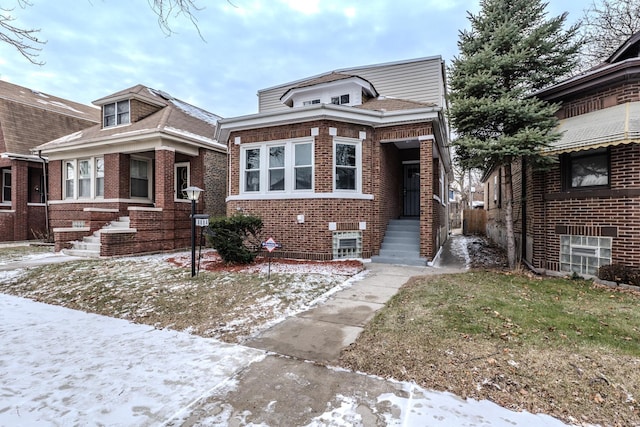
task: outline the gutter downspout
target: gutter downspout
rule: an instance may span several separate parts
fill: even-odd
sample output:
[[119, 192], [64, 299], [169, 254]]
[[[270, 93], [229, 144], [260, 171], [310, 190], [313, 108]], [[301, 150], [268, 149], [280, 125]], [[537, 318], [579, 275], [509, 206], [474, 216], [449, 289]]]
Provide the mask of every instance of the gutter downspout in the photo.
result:
[[43, 189], [45, 209], [45, 225], [48, 236], [49, 230], [49, 222], [48, 207], [49, 209], [48, 202], [48, 187], [47, 170], [47, 166], [46, 168], [47, 163], [46, 159], [42, 157], [40, 149], [38, 153], [38, 158], [42, 161], [43, 175]]

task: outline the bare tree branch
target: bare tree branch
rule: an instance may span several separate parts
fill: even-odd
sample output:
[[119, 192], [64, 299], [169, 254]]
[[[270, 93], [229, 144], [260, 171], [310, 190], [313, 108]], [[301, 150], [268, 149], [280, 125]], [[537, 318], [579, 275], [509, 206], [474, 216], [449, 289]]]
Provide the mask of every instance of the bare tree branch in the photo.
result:
[[620, 46], [630, 37], [640, 30], [640, 0], [602, 0], [594, 1], [584, 13], [581, 29], [581, 34], [585, 41], [583, 53], [588, 66], [595, 66], [607, 59]]
[[[46, 44], [46, 41], [38, 38], [39, 29], [27, 29], [18, 27], [11, 23], [17, 19], [11, 15], [15, 8], [6, 8], [0, 7], [0, 41], [8, 44], [16, 48], [27, 60], [36, 65], [44, 65], [44, 62], [37, 59], [42, 48], [37, 46]], [[17, 0], [19, 6], [23, 9], [32, 5], [28, 0]]]
[[196, 5], [194, 0], [148, 0], [149, 6], [156, 15], [158, 20], [158, 24], [162, 31], [164, 33], [168, 36], [174, 33], [170, 25], [170, 20], [181, 15], [187, 18], [194, 25], [200, 37], [204, 42], [204, 39], [200, 30], [195, 13], [204, 9]]

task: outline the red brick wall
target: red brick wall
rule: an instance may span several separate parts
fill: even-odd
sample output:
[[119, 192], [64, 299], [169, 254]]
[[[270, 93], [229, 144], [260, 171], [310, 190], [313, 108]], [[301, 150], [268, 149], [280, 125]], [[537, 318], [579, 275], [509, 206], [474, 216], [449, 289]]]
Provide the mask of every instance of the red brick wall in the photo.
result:
[[[319, 121], [294, 125], [280, 126], [237, 132], [230, 134], [229, 153], [231, 159], [229, 172], [231, 196], [239, 194], [240, 146], [234, 143], [235, 137], [240, 137], [243, 144], [310, 136], [310, 128], [319, 128], [319, 135], [315, 137], [314, 152], [315, 167], [314, 176], [315, 193], [333, 193], [333, 136], [329, 134], [329, 128], [336, 128], [338, 137], [359, 138], [360, 132], [366, 132], [366, 138], [362, 144], [362, 194], [373, 194], [373, 200], [323, 198], [318, 199], [255, 200], [228, 201], [227, 214], [233, 214], [240, 210], [261, 216], [265, 225], [265, 237], [270, 236], [284, 245], [283, 251], [289, 251], [289, 256], [329, 259], [332, 255], [332, 233], [329, 229], [329, 222], [336, 222], [339, 231], [358, 230], [358, 222], [366, 222], [366, 228], [363, 232], [363, 256], [368, 257], [378, 252], [389, 219], [399, 217], [402, 213], [402, 160], [428, 159], [423, 165], [422, 177], [427, 177], [421, 187], [429, 189], [422, 196], [423, 229], [421, 233], [427, 241], [421, 251], [422, 256], [433, 257], [436, 240], [433, 231], [446, 215], [433, 206], [432, 183], [432, 140], [421, 141], [421, 150], [399, 150], [389, 141], [415, 139], [432, 133], [431, 123], [425, 123], [377, 129], [359, 125], [328, 121]], [[304, 224], [299, 224], [296, 217], [300, 214], [306, 215]]]
[[[560, 164], [556, 165], [547, 172], [534, 172], [527, 167], [525, 205], [518, 203], [521, 199], [520, 167], [514, 167], [514, 213], [516, 236], [520, 237], [522, 208], [526, 209], [527, 226], [526, 259], [536, 268], [559, 271], [560, 250], [559, 235], [564, 234], [587, 236], [606, 236], [614, 233], [612, 241], [612, 262], [631, 266], [640, 267], [640, 178], [640, 144], [630, 144], [611, 147], [610, 189], [591, 191], [586, 190], [566, 192], [562, 190]], [[485, 185], [489, 186], [488, 197], [488, 232], [493, 224], [497, 230], [503, 230], [503, 210], [493, 209], [493, 177]], [[489, 236], [501, 243], [495, 236], [499, 231], [495, 231]]]
[[583, 191], [562, 192], [560, 184], [560, 170], [559, 165], [544, 175], [546, 183], [544, 190], [545, 226], [543, 232], [545, 237], [546, 257], [537, 261], [548, 269], [557, 270], [559, 259], [559, 233], [565, 229], [556, 227], [566, 227], [567, 234], [590, 236], [600, 236], [615, 230], [618, 237], [613, 237], [612, 262], [636, 267], [640, 267], [640, 178], [640, 144], [636, 143], [611, 147], [611, 161], [610, 190], [599, 193], [591, 193]]
[[582, 95], [578, 98], [565, 101], [558, 113], [559, 118], [573, 117], [590, 112], [599, 110], [628, 102], [635, 102], [640, 101], [640, 82], [636, 80], [634, 81], [625, 81], [622, 85], [596, 90], [591, 93], [586, 95]]
[[161, 107], [156, 106], [134, 99], [130, 99], [130, 118], [132, 123], [136, 122], [160, 110]]
[[223, 153], [206, 150], [202, 150], [201, 158], [203, 159], [203, 164], [204, 172], [202, 173], [204, 194], [202, 196], [204, 207], [204, 212], [212, 216], [224, 216], [226, 212], [227, 173], [227, 155]]

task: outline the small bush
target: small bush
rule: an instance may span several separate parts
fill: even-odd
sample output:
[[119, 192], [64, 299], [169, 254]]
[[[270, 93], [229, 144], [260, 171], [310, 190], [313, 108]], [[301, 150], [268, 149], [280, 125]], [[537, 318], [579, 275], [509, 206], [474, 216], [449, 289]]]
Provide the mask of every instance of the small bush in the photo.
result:
[[209, 234], [208, 239], [212, 246], [226, 263], [230, 263], [247, 264], [253, 262], [261, 247], [260, 233], [262, 229], [263, 225], [261, 218], [252, 215], [238, 214], [228, 217], [218, 218], [211, 221], [209, 225]]
[[640, 270], [627, 266], [619, 264], [613, 264], [609, 265], [601, 266], [598, 271], [598, 278], [609, 281], [620, 283], [628, 284], [636, 286], [640, 286]]

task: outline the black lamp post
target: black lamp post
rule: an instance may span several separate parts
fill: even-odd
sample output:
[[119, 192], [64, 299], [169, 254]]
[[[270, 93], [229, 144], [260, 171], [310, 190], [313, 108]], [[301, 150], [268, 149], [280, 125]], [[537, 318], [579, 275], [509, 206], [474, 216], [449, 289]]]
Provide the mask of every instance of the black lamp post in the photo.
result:
[[196, 240], [195, 223], [196, 203], [199, 198], [200, 194], [203, 190], [195, 186], [191, 186], [184, 189], [183, 191], [186, 195], [187, 199], [191, 201], [191, 277], [194, 277], [196, 275], [195, 264], [195, 242]]

